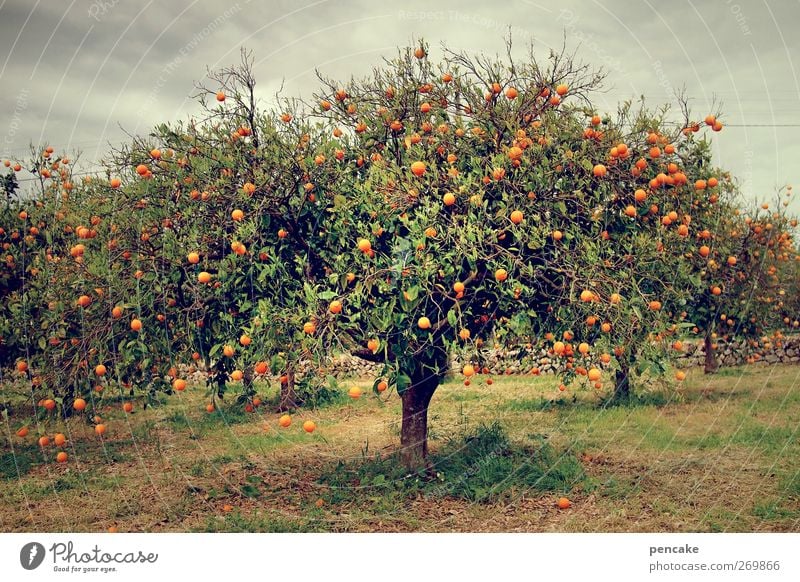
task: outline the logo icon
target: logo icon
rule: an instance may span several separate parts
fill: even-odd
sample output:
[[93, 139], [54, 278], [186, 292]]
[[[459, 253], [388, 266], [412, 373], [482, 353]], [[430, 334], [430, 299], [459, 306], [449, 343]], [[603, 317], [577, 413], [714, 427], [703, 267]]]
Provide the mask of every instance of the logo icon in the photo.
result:
[[23, 546], [20, 552], [20, 562], [23, 568], [27, 570], [33, 570], [40, 566], [45, 557], [45, 549], [43, 545], [37, 542], [30, 542]]

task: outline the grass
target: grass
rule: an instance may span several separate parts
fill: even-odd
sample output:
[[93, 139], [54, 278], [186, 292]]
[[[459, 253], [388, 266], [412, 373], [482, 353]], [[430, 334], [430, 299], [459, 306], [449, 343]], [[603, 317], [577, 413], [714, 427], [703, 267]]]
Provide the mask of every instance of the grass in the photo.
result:
[[[553, 377], [503, 376], [488, 387], [479, 377], [467, 389], [457, 378], [438, 388], [429, 413], [432, 476], [403, 472], [396, 459], [401, 405], [396, 394], [372, 395], [369, 380], [356, 381], [366, 392], [358, 402], [331, 394], [313, 408], [296, 412], [288, 429], [277, 428], [278, 415], [265, 406], [250, 414], [236, 409], [205, 413], [204, 387], [194, 387], [157, 407], [122, 415], [117, 402], [100, 411], [109, 430], [102, 442], [81, 418], [46, 422], [23, 440], [13, 435], [21, 421], [11, 416], [0, 437], [0, 531], [104, 531], [113, 525], [121, 531], [668, 531], [797, 531], [800, 527], [800, 400], [797, 368], [750, 366], [708, 376], [694, 369], [679, 390], [644, 390], [627, 406], [609, 406], [608, 391], [576, 387], [560, 393]], [[56, 447], [43, 451], [35, 444], [39, 432], [67, 434], [68, 464], [55, 464]], [[564, 494], [574, 502], [571, 510], [557, 510], [554, 501]], [[313, 419], [319, 428], [311, 435], [301, 429], [305, 419]]]

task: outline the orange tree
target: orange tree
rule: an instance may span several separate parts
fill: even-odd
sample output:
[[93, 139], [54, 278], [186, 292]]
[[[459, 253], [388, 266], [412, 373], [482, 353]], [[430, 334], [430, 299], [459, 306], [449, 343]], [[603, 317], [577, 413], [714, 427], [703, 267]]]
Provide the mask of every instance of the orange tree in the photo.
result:
[[[432, 396], [448, 370], [450, 354], [460, 357], [469, 383], [477, 350], [488, 340], [526, 347], [540, 344], [542, 336], [568, 381], [580, 374], [600, 388], [603, 368], [616, 358], [616, 396], [627, 398], [631, 363], [644, 373], [648, 363], [663, 371], [663, 351], [653, 334], [675, 332], [677, 313], [689, 297], [679, 279], [689, 275], [683, 260], [691, 214], [688, 177], [682, 170], [693, 154], [678, 151], [682, 132], [667, 133], [664, 116], [624, 106], [616, 120], [596, 116], [587, 97], [602, 79], [561, 51], [540, 65], [532, 55], [525, 63], [487, 58], [448, 52], [437, 66], [428, 59], [426, 44], [405, 50], [364, 80], [340, 84], [327, 79], [314, 104], [339, 144], [336, 150], [338, 176], [329, 242], [338, 252], [330, 280], [345, 309], [341, 315], [326, 318], [327, 327], [344, 347], [366, 358], [384, 362], [384, 375], [395, 385], [404, 405], [401, 438], [403, 463], [414, 468], [424, 464], [427, 453], [427, 412]], [[534, 352], [523, 349], [519, 356], [525, 361]]]

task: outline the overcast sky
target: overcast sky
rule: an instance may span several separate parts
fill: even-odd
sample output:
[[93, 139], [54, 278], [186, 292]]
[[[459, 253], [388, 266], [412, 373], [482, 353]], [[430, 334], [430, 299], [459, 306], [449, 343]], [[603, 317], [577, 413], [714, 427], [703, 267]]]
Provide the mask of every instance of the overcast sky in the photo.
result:
[[[644, 95], [652, 105], [671, 100], [675, 89], [685, 86], [697, 118], [703, 119], [715, 96], [722, 104], [725, 129], [715, 136], [715, 160], [739, 178], [748, 199], [771, 199], [778, 187], [798, 181], [800, 150], [800, 76], [799, 1], [711, 0], [642, 1], [610, 0], [585, 1], [507, 0], [499, 3], [484, 0], [432, 1], [241, 0], [230, 3], [216, 1], [74, 0], [70, 1], [0, 0], [0, 157], [16, 159], [25, 154], [29, 143], [50, 143], [60, 151], [82, 150], [86, 162], [101, 158], [109, 145], [125, 140], [124, 132], [145, 133], [158, 122], [184, 118], [197, 109], [189, 95], [206, 70], [237, 63], [242, 45], [254, 51], [259, 92], [268, 100], [283, 80], [286, 95], [309, 96], [317, 86], [314, 68], [338, 79], [367, 74], [374, 63], [421, 36], [431, 44], [434, 59], [442, 41], [451, 48], [495, 54], [503, 51], [503, 38], [510, 24], [518, 48], [533, 40], [543, 57], [549, 47], [560, 45], [564, 32], [582, 60], [606, 68], [608, 91], [596, 97], [600, 110], [614, 110], [618, 101]], [[800, 202], [793, 203], [793, 210], [800, 213]]]

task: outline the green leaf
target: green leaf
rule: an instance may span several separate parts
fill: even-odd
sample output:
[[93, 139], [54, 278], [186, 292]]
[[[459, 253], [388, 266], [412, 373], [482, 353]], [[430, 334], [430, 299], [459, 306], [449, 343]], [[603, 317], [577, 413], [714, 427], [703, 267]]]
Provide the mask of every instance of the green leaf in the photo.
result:
[[410, 377], [405, 374], [398, 373], [395, 378], [396, 389], [398, 394], [402, 396], [403, 393], [410, 387], [411, 383]]

